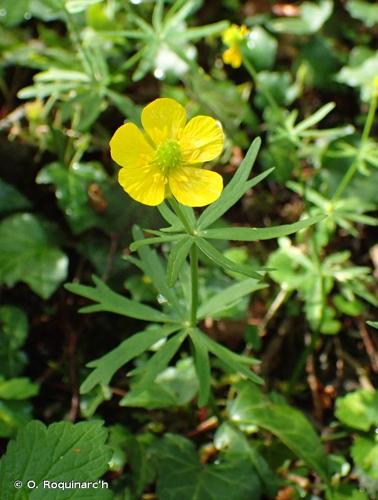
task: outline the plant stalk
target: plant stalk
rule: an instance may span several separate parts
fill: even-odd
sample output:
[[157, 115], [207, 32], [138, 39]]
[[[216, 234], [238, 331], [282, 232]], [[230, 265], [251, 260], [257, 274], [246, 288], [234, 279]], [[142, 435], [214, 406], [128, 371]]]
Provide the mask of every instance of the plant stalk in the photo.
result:
[[357, 154], [346, 172], [339, 185], [331, 201], [337, 201], [345, 190], [351, 181], [357, 171], [360, 158], [361, 151], [363, 150], [365, 143], [369, 137], [374, 122], [377, 106], [377, 101], [378, 97], [375, 92], [370, 102], [369, 109], [362, 134], [360, 143]]
[[198, 296], [198, 253], [197, 248], [195, 244], [193, 244], [190, 253], [191, 280], [191, 309], [190, 316], [191, 326], [195, 327], [197, 323]]

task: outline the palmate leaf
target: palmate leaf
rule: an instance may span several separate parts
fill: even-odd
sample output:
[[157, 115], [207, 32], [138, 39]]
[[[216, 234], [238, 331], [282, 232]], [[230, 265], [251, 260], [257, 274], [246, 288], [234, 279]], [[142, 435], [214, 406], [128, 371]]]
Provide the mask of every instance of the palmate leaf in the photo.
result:
[[135, 393], [142, 392], [148, 388], [155, 379], [167, 366], [170, 361], [176, 353], [187, 335], [187, 331], [180, 331], [171, 338], [162, 346], [158, 350], [145, 364], [130, 372], [129, 375], [140, 377], [137, 381], [133, 388]]
[[279, 483], [278, 477], [275, 475], [264, 458], [260, 453], [258, 447], [252, 440], [250, 443], [246, 436], [235, 426], [226, 420], [217, 430], [214, 439], [214, 443], [217, 449], [221, 451], [225, 450], [228, 458], [242, 459], [250, 464], [256, 471], [263, 486], [264, 492], [267, 498], [276, 498], [276, 495]]
[[198, 227], [202, 229], [206, 228], [217, 220], [245, 194], [245, 184], [247, 181], [256, 158], [261, 144], [261, 138], [256, 138], [251, 145], [244, 159], [236, 171], [233, 177], [223, 191], [219, 199], [204, 210], [198, 221]]
[[117, 370], [134, 358], [138, 356], [148, 349], [154, 344], [160, 340], [167, 337], [172, 333], [177, 331], [178, 327], [170, 326], [158, 326], [156, 325], [148, 329], [135, 334], [125, 340], [117, 347], [100, 358], [96, 360], [91, 361], [87, 366], [94, 369], [80, 387], [80, 391], [83, 395], [93, 389], [96, 385], [101, 384], [107, 385]]
[[238, 373], [255, 383], [262, 384], [263, 380], [257, 375], [249, 369], [249, 366], [256, 363], [256, 359], [237, 354], [213, 340], [201, 331], [197, 329], [196, 333], [197, 341], [202, 341], [207, 350], [220, 360], [235, 373]]
[[97, 302], [97, 304], [92, 305], [81, 308], [79, 312], [88, 313], [103, 311], [110, 312], [137, 319], [146, 320], [154, 322], [173, 322], [172, 318], [157, 310], [151, 307], [126, 298], [119, 294], [114, 292], [97, 277], [93, 275], [93, 281], [97, 287], [91, 287], [74, 283], [65, 284], [65, 288], [71, 292], [82, 296]]
[[271, 401], [262, 393], [258, 387], [252, 384], [244, 383], [240, 385], [239, 394], [230, 406], [230, 416], [233, 421], [238, 424], [252, 424], [264, 428], [279, 438], [294, 454], [300, 458], [325, 481], [328, 482], [329, 478], [327, 466], [327, 457], [318, 436], [309, 422], [302, 413], [286, 404], [278, 404]]
[[227, 500], [259, 500], [261, 496], [261, 488], [259, 479], [249, 463], [244, 459], [225, 459], [209, 465], [200, 464], [195, 448], [192, 442], [178, 435], [167, 434], [151, 449], [156, 459], [156, 464], [158, 471], [157, 493], [158, 499], [171, 500]]
[[[108, 500], [112, 498], [111, 491], [105, 488], [71, 489], [64, 490], [43, 487], [44, 481], [57, 482], [78, 481], [82, 482], [97, 481], [107, 470], [112, 451], [105, 443], [108, 434], [101, 421], [83, 422], [75, 424], [67, 422], [55, 423], [47, 427], [38, 421], [32, 421], [18, 432], [16, 440], [10, 442], [6, 453], [0, 461], [0, 488], [2, 500], [69, 500], [73, 499], [82, 500]], [[27, 481], [34, 481], [36, 487], [32, 489], [27, 488]], [[16, 489], [14, 485], [16, 480], [21, 481], [22, 485], [21, 489]]]
[[205, 238], [214, 239], [234, 240], [239, 241], [257, 241], [276, 238], [286, 236], [294, 233], [302, 229], [306, 228], [323, 220], [327, 216], [320, 214], [313, 217], [309, 217], [305, 219], [292, 224], [262, 228], [252, 228], [230, 227], [215, 229], [209, 229], [201, 232], [200, 235]]

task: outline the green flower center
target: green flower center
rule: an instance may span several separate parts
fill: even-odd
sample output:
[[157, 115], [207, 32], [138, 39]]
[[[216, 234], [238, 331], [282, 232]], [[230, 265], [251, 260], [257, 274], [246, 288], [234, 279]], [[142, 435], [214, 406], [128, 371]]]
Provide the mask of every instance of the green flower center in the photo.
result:
[[168, 174], [170, 170], [174, 169], [181, 163], [182, 159], [181, 149], [179, 145], [176, 141], [170, 140], [165, 142], [158, 146], [155, 156], [155, 160], [158, 166], [163, 172], [164, 174]]

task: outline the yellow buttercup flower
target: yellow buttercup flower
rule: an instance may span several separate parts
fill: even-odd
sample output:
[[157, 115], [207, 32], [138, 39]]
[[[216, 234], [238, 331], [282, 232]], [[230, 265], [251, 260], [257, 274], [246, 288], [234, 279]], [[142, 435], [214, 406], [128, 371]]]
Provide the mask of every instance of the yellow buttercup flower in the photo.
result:
[[211, 161], [222, 153], [224, 142], [224, 135], [220, 123], [208, 116], [197, 116], [188, 121], [184, 107], [171, 98], [160, 98], [153, 101], [142, 110], [141, 120], [144, 130], [140, 130], [134, 123], [126, 123], [117, 129], [110, 142], [111, 157], [121, 166], [118, 178], [119, 182], [125, 191], [136, 201], [152, 206], [160, 205], [167, 196], [173, 195], [181, 204], [193, 207], [205, 206], [219, 198], [223, 188], [223, 179], [218, 173], [200, 168], [203, 162]]
[[242, 61], [242, 55], [240, 45], [248, 34], [250, 32], [245, 25], [240, 26], [233, 24], [223, 32], [222, 37], [223, 43], [229, 47], [223, 54], [223, 60], [225, 64], [228, 64], [235, 68], [241, 67]]

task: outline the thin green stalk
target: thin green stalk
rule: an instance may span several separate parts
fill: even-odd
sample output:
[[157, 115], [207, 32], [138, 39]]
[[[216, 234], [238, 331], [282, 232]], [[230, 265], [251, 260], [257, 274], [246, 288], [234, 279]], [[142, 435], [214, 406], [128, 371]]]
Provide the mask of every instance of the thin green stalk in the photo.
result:
[[190, 223], [185, 215], [182, 210], [179, 203], [172, 197], [168, 197], [168, 201], [173, 210], [182, 223], [188, 233], [189, 234], [193, 235], [193, 228], [192, 228]]
[[[190, 320], [191, 326], [195, 327], [197, 323], [198, 295], [198, 253], [196, 245], [192, 245], [190, 253], [191, 281], [191, 297]], [[183, 212], [179, 203], [172, 197], [168, 198], [169, 203], [177, 216], [180, 220], [188, 233], [193, 235], [194, 228], [193, 228]]]
[[243, 59], [242, 57], [243, 64], [246, 69], [254, 81], [257, 88], [258, 87], [259, 88], [267, 100], [271, 107], [275, 109], [276, 111], [280, 111], [280, 109], [277, 103], [269, 90], [265, 87], [258, 84], [258, 74], [251, 62], [249, 61], [247, 56], [243, 54]]
[[355, 157], [340, 183], [331, 201], [337, 201], [345, 190], [351, 181], [358, 169], [359, 162], [360, 160], [360, 156], [366, 142], [369, 137], [374, 122], [377, 106], [377, 101], [378, 97], [375, 92], [370, 102], [369, 110], [367, 115], [359, 146], [358, 151]]
[[191, 324], [194, 328], [197, 323], [198, 296], [198, 254], [196, 245], [193, 244], [190, 253], [191, 280], [191, 311], [190, 318]]

